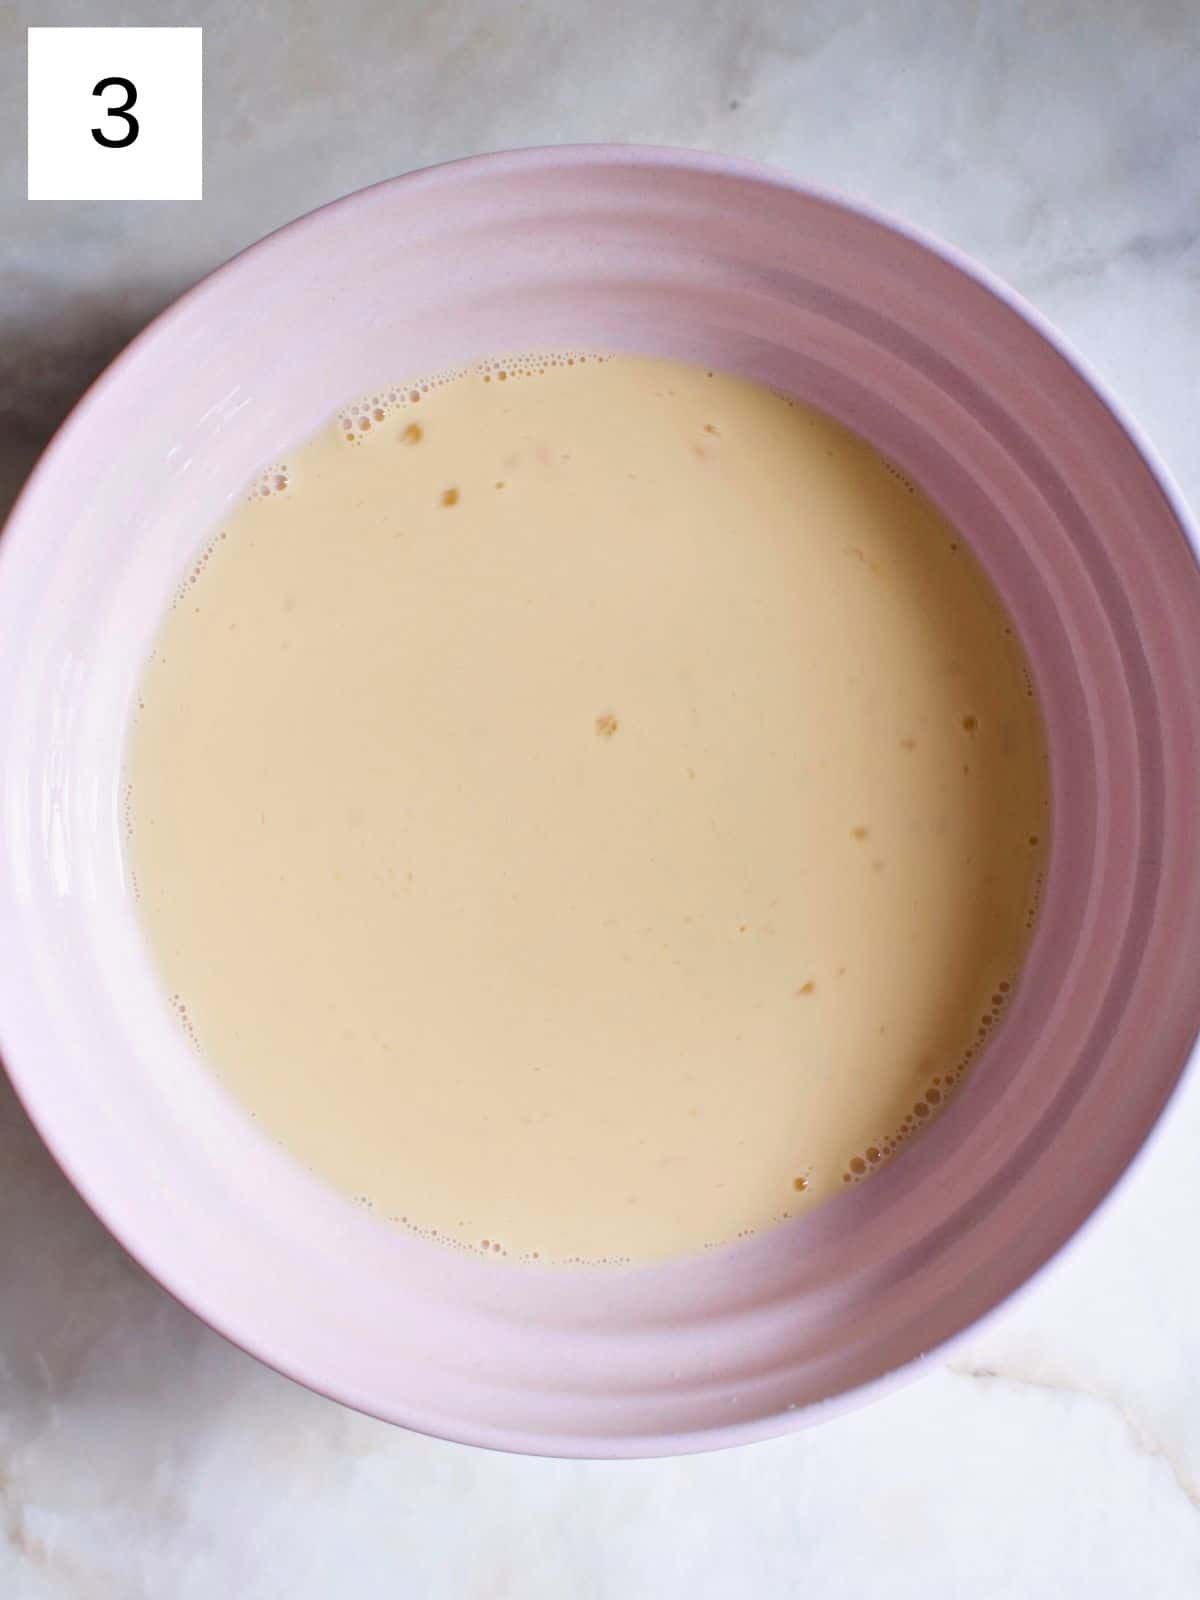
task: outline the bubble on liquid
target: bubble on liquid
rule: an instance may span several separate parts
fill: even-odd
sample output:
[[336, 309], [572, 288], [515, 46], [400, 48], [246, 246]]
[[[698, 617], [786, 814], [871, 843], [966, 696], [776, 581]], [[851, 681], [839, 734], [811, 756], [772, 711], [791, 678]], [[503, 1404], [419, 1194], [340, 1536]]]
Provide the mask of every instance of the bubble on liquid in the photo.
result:
[[1013, 992], [1012, 980], [1003, 979], [994, 983], [990, 1011], [983, 1013], [977, 1029], [975, 1043], [967, 1045], [954, 1063], [929, 1076], [923, 1091], [916, 1099], [897, 1127], [850, 1156], [842, 1176], [843, 1183], [856, 1183], [888, 1162], [915, 1134], [928, 1125], [945, 1109], [981, 1046], [989, 1039]]
[[[441, 1248], [449, 1248], [477, 1259], [496, 1260], [516, 1260], [525, 1265], [541, 1264], [545, 1259], [540, 1248], [526, 1248], [519, 1251], [491, 1235], [481, 1236], [473, 1231], [466, 1222], [460, 1219], [455, 1229], [439, 1228], [422, 1224], [406, 1214], [391, 1213], [384, 1219], [389, 1224], [427, 1242], [435, 1243]], [[580, 1255], [551, 1258], [557, 1267], [572, 1266], [587, 1268], [628, 1266], [633, 1264], [630, 1255], [613, 1255], [584, 1256]], [[352, 1200], [369, 1209], [374, 1209], [374, 1201], [366, 1196], [351, 1196]]]
[[[391, 432], [385, 426], [392, 416], [418, 405], [435, 390], [473, 376], [485, 383], [497, 382], [507, 384], [518, 380], [544, 376], [555, 368], [601, 363], [613, 358], [609, 355], [584, 351], [548, 352], [537, 351], [485, 359], [463, 366], [442, 370], [406, 383], [397, 383], [344, 405], [336, 414], [334, 429], [346, 443], [360, 446], [370, 438], [386, 437]], [[410, 427], [400, 434], [407, 443], [419, 442], [420, 432], [413, 434]]]
[[174, 993], [169, 996], [169, 1002], [176, 1014], [177, 1018], [194, 1047], [199, 1048], [199, 1043], [193, 1022], [191, 1018], [186, 1004], [179, 993]]
[[275, 462], [263, 468], [256, 476], [249, 487], [246, 498], [252, 503], [288, 493], [291, 483], [289, 466], [284, 462]]
[[1027, 930], [1033, 928], [1039, 909], [1044, 878], [1044, 874], [1040, 870], [1035, 878], [1027, 912], [1026, 921]]
[[894, 479], [898, 481], [908, 494], [914, 495], [918, 492], [912, 481], [893, 463], [884, 457], [879, 457], [884, 468]]

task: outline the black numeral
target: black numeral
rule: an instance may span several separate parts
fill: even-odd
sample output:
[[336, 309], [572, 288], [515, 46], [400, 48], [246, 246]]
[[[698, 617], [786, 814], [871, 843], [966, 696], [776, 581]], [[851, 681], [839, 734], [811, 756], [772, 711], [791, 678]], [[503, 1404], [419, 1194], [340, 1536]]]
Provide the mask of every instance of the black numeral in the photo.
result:
[[139, 132], [139, 123], [137, 118], [130, 113], [137, 99], [137, 92], [133, 83], [125, 77], [105, 77], [96, 84], [92, 92], [94, 96], [99, 96], [112, 87], [125, 90], [126, 98], [120, 106], [105, 107], [107, 116], [120, 118], [127, 125], [124, 133], [118, 137], [111, 137], [97, 127], [91, 128], [92, 136], [97, 143], [107, 148], [122, 148], [130, 145], [137, 139]]

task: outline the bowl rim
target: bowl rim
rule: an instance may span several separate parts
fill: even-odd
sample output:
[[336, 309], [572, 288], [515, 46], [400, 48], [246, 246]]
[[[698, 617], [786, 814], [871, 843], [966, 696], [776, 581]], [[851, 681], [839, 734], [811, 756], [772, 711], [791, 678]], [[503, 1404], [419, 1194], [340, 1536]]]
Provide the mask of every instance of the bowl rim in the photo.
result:
[[[1096, 396], [1128, 438], [1153, 479], [1193, 555], [1200, 557], [1200, 529], [1171, 473], [1135, 419], [1055, 327], [1018, 292], [961, 249], [877, 207], [755, 161], [679, 147], [614, 143], [533, 146], [455, 159], [382, 180], [322, 204], [263, 236], [205, 275], [150, 321], [89, 385], [54, 432], [16, 498], [0, 532], [0, 586], [18, 545], [38, 532], [29, 513], [41, 484], [55, 472], [74, 432], [120, 379], [126, 364], [171, 331], [174, 323], [194, 302], [235, 276], [249, 257], [260, 258], [285, 239], [292, 241], [328, 221], [330, 216], [383, 192], [403, 193], [479, 177], [497, 178], [542, 170], [583, 170], [596, 166], [658, 169], [744, 180], [766, 190], [814, 200], [882, 227], [923, 249], [975, 282], [1030, 327]], [[1162, 1135], [1165, 1120], [1196, 1058], [1195, 1039], [1147, 1134], [1090, 1211], [1021, 1283], [942, 1342], [888, 1371], [799, 1411], [786, 1411], [685, 1433], [654, 1432], [605, 1440], [603, 1451], [559, 1435], [532, 1444], [529, 1433], [465, 1426], [431, 1429], [404, 1417], [374, 1412], [318, 1375], [292, 1368], [254, 1341], [225, 1331], [219, 1306], [205, 1305], [172, 1287], [170, 1272], [142, 1257], [138, 1244], [109, 1224], [103, 1197], [58, 1145], [51, 1119], [40, 1121], [35, 1109], [34, 1076], [42, 1044], [36, 1027], [20, 1023], [11, 985], [0, 971], [0, 1058], [20, 1104], [62, 1172], [119, 1245], [177, 1301], [234, 1345], [318, 1394], [429, 1436], [520, 1454], [584, 1458], [647, 1458], [709, 1451], [777, 1436], [853, 1409], [922, 1374], [984, 1328], [1029, 1289], [1098, 1219]], [[0, 882], [0, 913], [11, 909], [12, 895]], [[22, 1065], [9, 1053], [15, 1042]]]

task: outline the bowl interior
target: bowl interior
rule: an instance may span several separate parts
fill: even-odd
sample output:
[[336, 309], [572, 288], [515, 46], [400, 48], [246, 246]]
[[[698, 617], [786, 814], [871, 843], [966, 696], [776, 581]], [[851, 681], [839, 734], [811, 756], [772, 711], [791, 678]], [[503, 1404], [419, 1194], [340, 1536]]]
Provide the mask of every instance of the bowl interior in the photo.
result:
[[[621, 1455], [706, 1447], [781, 1431], [903, 1370], [997, 1304], [1055, 1252], [1106, 1194], [1142, 1143], [1180, 1074], [1200, 1021], [1197, 817], [1188, 792], [1200, 739], [1200, 582], [1176, 502], [1138, 444], [1057, 345], [1005, 296], [944, 254], [868, 215], [747, 166], [675, 152], [580, 148], [482, 159], [399, 179], [327, 207], [256, 246], [184, 298], [110, 369], [59, 434], [18, 506], [0, 549], [0, 910], [0, 1041], [19, 1092], [70, 1176], [118, 1236], [176, 1294], [225, 1333], [293, 1376], [362, 1409], [450, 1438], [551, 1453]], [[1054, 797], [1050, 857], [1035, 943], [1007, 1018], [948, 1111], [888, 1168], [819, 1211], [750, 1241], [659, 1267], [548, 1272], [466, 1259], [387, 1227], [310, 1179], [246, 1119], [198, 1064], [149, 970], [125, 879], [120, 768], [139, 669], [170, 595], [234, 495], [348, 398], [485, 354], [569, 347], [670, 355], [754, 377], [819, 406], [870, 440], [933, 496], [971, 543], [1007, 602], [1031, 663], [1047, 727]]]

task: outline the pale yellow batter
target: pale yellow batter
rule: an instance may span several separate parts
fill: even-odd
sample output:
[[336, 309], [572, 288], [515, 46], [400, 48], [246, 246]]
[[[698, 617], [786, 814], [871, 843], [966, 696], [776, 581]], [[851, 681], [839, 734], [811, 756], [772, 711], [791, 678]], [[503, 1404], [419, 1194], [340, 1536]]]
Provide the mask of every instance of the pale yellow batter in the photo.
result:
[[200, 1051], [242, 1103], [308, 1166], [385, 1215], [464, 1247], [546, 1260], [648, 1258], [725, 1241], [818, 1202], [883, 1162], [907, 1133], [935, 1114], [1010, 995], [1028, 936], [1046, 831], [1047, 773], [1036, 708], [1008, 621], [974, 560], [933, 508], [870, 449], [825, 419], [751, 383], [654, 359], [505, 362], [364, 403], [271, 471], [231, 516], [167, 617], [145, 675], [129, 748], [130, 857], [150, 948]]

